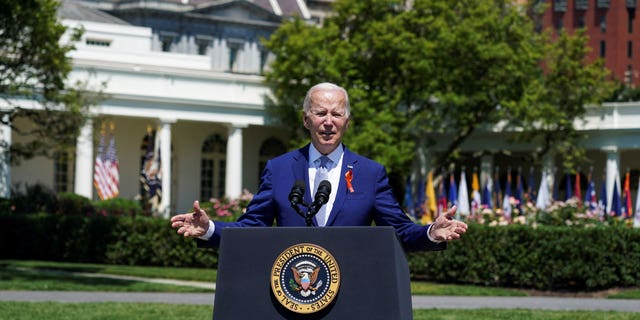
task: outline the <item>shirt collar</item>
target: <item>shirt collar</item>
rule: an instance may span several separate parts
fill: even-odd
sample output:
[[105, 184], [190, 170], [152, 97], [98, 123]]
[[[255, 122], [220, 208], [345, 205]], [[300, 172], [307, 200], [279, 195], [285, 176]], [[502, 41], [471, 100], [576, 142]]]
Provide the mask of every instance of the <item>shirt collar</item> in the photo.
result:
[[[325, 156], [329, 157], [334, 164], [338, 164], [344, 152], [344, 149], [342, 144], [341, 144], [329, 154]], [[309, 166], [311, 167], [317, 159], [321, 157], [323, 155], [312, 145], [314, 144], [310, 144], [309, 153]]]

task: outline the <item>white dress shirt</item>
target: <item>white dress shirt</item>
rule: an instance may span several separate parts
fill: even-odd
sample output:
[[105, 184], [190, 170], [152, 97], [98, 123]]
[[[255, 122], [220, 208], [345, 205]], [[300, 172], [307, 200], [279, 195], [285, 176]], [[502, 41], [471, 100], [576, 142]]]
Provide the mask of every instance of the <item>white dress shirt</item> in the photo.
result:
[[[327, 165], [328, 175], [327, 179], [331, 185], [331, 193], [327, 202], [316, 216], [319, 226], [325, 226], [329, 218], [329, 215], [334, 204], [339, 184], [344, 150], [342, 145], [339, 145], [335, 150], [326, 156], [330, 158], [331, 162]], [[316, 190], [313, 189], [316, 184], [315, 178], [316, 176], [317, 166], [316, 162], [322, 155], [311, 143], [309, 150], [309, 162], [308, 166], [309, 184], [309, 190], [312, 200]]]

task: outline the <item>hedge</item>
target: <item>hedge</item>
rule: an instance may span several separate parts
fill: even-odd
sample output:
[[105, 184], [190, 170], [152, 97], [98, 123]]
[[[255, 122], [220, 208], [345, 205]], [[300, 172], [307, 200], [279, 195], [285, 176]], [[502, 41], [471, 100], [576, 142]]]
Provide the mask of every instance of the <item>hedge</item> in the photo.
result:
[[[441, 282], [549, 290], [595, 290], [618, 287], [640, 286], [640, 229], [621, 227], [533, 227], [516, 225], [494, 227], [471, 223], [469, 231], [463, 238], [448, 244], [447, 250], [440, 252], [420, 252], [407, 254], [411, 274], [413, 278]], [[21, 259], [139, 265], [190, 267], [217, 267], [217, 250], [196, 248], [195, 241], [177, 235], [167, 219], [138, 216], [77, 216], [42, 214], [0, 214], [0, 259]]]
[[640, 286], [640, 230], [624, 227], [597, 227], [593, 228], [563, 227], [533, 227], [515, 225], [496, 227], [472, 224], [466, 235], [454, 242], [449, 243], [447, 250], [440, 252], [428, 252], [410, 253], [408, 257], [412, 277], [451, 283], [459, 283], [506, 287], [529, 288], [545, 290], [593, 290], [617, 287]]
[[20, 259], [136, 265], [190, 267], [217, 267], [217, 251], [210, 249], [198, 249], [194, 241], [177, 234], [170, 226], [169, 220], [142, 216], [131, 217], [127, 216], [77, 216], [42, 214], [0, 214], [0, 259]]

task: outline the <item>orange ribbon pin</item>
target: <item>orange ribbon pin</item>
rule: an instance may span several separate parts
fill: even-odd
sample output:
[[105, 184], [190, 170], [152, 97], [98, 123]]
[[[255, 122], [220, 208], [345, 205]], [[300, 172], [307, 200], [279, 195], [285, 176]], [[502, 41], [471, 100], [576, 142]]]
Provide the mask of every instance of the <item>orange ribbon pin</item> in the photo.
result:
[[349, 169], [345, 174], [345, 178], [347, 186], [347, 188], [352, 194], [354, 191], [354, 189], [352, 183], [353, 174], [352, 169]]

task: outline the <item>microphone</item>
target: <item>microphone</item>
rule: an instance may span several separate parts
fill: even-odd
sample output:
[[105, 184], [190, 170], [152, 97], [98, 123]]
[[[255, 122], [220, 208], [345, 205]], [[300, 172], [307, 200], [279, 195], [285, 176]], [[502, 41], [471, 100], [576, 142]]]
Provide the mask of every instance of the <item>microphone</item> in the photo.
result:
[[319, 183], [319, 185], [315, 195], [315, 198], [311, 207], [313, 215], [325, 204], [327, 203], [331, 192], [331, 185], [328, 180], [324, 180]]
[[305, 182], [302, 180], [297, 180], [291, 190], [288, 198], [292, 207], [296, 207], [298, 204], [302, 203], [302, 201], [305, 191]]

